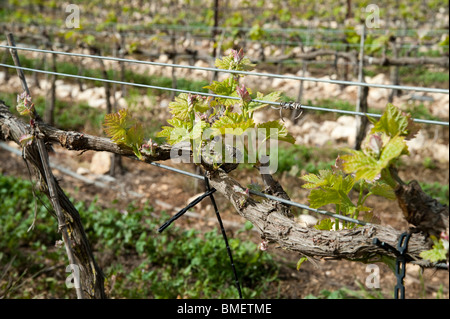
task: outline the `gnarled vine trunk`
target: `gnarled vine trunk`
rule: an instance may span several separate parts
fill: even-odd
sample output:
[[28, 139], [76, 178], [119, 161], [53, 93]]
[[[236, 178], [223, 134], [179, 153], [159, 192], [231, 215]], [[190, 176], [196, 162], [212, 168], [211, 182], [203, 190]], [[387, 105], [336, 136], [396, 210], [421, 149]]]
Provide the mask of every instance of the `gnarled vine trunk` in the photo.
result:
[[[83, 298], [106, 298], [104, 287], [104, 276], [100, 268], [97, 264], [87, 237], [78, 211], [55, 180], [56, 192], [59, 199], [60, 205], [65, 215], [66, 225], [72, 247], [73, 254], [75, 258], [74, 262], [79, 267], [80, 283], [83, 293]], [[29, 126], [22, 121], [11, 114], [7, 106], [0, 100], [0, 140], [11, 140], [20, 145], [19, 139], [22, 135], [27, 134], [29, 130]], [[44, 168], [36, 143], [31, 144], [23, 149], [24, 158], [31, 166], [39, 182], [40, 188], [50, 199], [50, 194], [46, 182]], [[57, 218], [56, 214], [52, 212], [55, 218]]]

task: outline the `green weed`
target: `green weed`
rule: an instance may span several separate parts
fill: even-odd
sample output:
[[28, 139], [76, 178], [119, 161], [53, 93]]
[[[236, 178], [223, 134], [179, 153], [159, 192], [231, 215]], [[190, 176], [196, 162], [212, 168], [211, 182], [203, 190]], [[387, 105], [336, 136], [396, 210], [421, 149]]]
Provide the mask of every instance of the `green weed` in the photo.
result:
[[419, 184], [425, 193], [429, 195], [431, 197], [437, 199], [440, 203], [448, 206], [449, 204], [449, 186], [448, 184], [444, 185], [437, 182], [431, 183], [425, 183], [419, 182]]
[[[218, 229], [203, 233], [193, 229], [185, 230], [173, 225], [160, 234], [156, 230], [169, 216], [165, 214], [159, 218], [153, 216], [153, 208], [146, 204], [142, 209], [132, 204], [124, 209], [117, 208], [113, 202], [112, 208], [102, 208], [95, 200], [88, 204], [77, 201], [73, 201], [80, 214], [87, 234], [97, 256], [108, 256], [108, 264], [100, 264], [106, 276], [107, 285], [114, 283], [109, 297], [116, 298], [175, 298], [179, 296], [187, 298], [237, 298], [237, 291], [234, 285], [233, 274], [222, 237]], [[34, 200], [32, 195], [30, 182], [12, 177], [0, 175], [0, 252], [0, 270], [7, 266], [8, 262], [14, 259], [8, 278], [18, 278], [18, 285], [22, 284], [28, 289], [6, 290], [7, 280], [0, 278], [0, 295], [7, 293], [9, 298], [31, 298], [44, 295], [62, 299], [73, 293], [65, 287], [64, 267], [29, 280], [31, 276], [47, 268], [65, 264], [67, 259], [64, 249], [55, 247], [55, 242], [61, 238], [57, 231], [57, 223], [42, 204], [38, 201], [36, 228], [29, 232], [27, 231], [34, 218]], [[230, 237], [229, 242], [245, 298], [254, 298], [263, 297], [271, 282], [276, 280], [279, 268], [268, 253], [261, 252], [253, 242]], [[47, 207], [51, 207], [46, 197], [38, 195]]]

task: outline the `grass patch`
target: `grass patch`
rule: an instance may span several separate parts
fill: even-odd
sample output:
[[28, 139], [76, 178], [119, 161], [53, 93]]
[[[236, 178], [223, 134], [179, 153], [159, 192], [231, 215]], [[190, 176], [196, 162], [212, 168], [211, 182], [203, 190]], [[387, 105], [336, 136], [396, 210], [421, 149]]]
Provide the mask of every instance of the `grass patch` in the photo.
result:
[[433, 71], [428, 69], [424, 66], [413, 66], [415, 67], [407, 66], [399, 67], [399, 75], [402, 83], [410, 83], [419, 86], [431, 87], [435, 87], [448, 86], [449, 80], [449, 73], [445, 71]]
[[432, 115], [428, 109], [423, 103], [412, 103], [407, 106], [405, 111], [411, 114], [413, 119], [414, 118], [430, 120], [441, 120], [437, 117]]
[[[107, 286], [115, 279], [114, 288], [110, 294], [110, 298], [176, 298], [180, 296], [184, 298], [238, 298], [227, 253], [220, 232], [215, 230], [204, 233], [194, 230], [185, 230], [173, 225], [160, 234], [155, 230], [170, 216], [164, 214], [160, 218], [152, 217], [153, 209], [147, 204], [142, 209], [132, 204], [122, 210], [113, 203], [111, 208], [100, 207], [95, 200], [89, 204], [82, 202], [73, 201], [80, 214], [86, 231], [96, 256], [107, 256], [108, 263], [101, 266], [106, 276]], [[26, 231], [32, 222], [34, 214], [34, 202], [29, 181], [8, 176], [0, 175], [0, 212], [0, 289], [0, 297], [11, 298], [68, 298], [74, 296], [74, 291], [65, 287], [66, 274], [65, 269], [67, 259], [64, 248], [56, 248], [54, 243], [62, 237], [57, 232], [57, 222], [42, 205], [38, 202], [36, 228], [31, 232]], [[236, 238], [228, 238], [245, 298], [259, 298], [264, 297], [270, 283], [277, 278], [279, 268], [269, 254], [261, 252], [253, 242]], [[51, 207], [46, 197], [39, 195], [47, 207]], [[249, 227], [239, 230], [245, 238]], [[12, 260], [12, 266], [5, 274], [6, 265]]]
[[332, 165], [333, 165], [338, 154], [338, 150], [326, 150], [314, 147], [310, 147], [301, 145], [291, 145], [288, 147], [280, 147], [278, 151], [278, 168], [277, 173], [289, 172], [290, 175], [297, 176], [307, 173], [312, 173], [317, 174], [322, 169], [328, 169]]
[[437, 200], [442, 204], [448, 206], [449, 204], [449, 185], [444, 185], [437, 182], [431, 183], [423, 183], [419, 182], [419, 184], [425, 193], [429, 195], [431, 197]]

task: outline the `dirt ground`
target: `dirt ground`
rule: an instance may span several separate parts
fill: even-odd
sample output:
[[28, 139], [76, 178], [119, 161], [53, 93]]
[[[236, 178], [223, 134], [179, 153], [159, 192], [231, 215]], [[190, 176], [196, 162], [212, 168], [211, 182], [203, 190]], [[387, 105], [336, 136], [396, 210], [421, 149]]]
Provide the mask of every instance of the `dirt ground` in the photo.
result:
[[[125, 158], [122, 163], [126, 170], [123, 175], [118, 175], [113, 179], [104, 178], [97, 179], [106, 187], [101, 187], [87, 184], [55, 169], [55, 175], [64, 190], [72, 195], [75, 188], [79, 189], [76, 196], [77, 200], [91, 201], [96, 194], [100, 203], [106, 206], [115, 198], [125, 205], [131, 199], [137, 200], [143, 203], [148, 200], [154, 207], [156, 215], [164, 210], [171, 213], [186, 205], [192, 197], [203, 191], [203, 184], [192, 178], [157, 167]], [[267, 251], [281, 266], [279, 282], [271, 288], [269, 296], [273, 298], [286, 298], [290, 299], [303, 298], [311, 293], [317, 297], [322, 290], [334, 291], [343, 287], [359, 291], [363, 288], [367, 293], [376, 294], [381, 292], [384, 298], [392, 299], [396, 279], [392, 271], [384, 264], [378, 263], [380, 277], [380, 289], [365, 288], [366, 278], [372, 273], [366, 264], [341, 260], [318, 260], [314, 262], [305, 262], [297, 272], [296, 266], [299, 256], [295, 253], [284, 251], [272, 244]], [[447, 271], [427, 269], [422, 272], [419, 267], [408, 264], [406, 270], [405, 285], [407, 298], [449, 298], [449, 277]], [[211, 205], [201, 203], [196, 208], [195, 212], [177, 221], [177, 225], [207, 231], [218, 227]], [[406, 230], [407, 226], [396, 203], [372, 200], [368, 205], [372, 205], [380, 215], [382, 224], [388, 224], [398, 229]], [[407, 179], [412, 177], [418, 180], [448, 182], [448, 163], [438, 163], [438, 168], [424, 170], [422, 165], [408, 166], [405, 170], [410, 176], [402, 176]], [[55, 147], [56, 153], [51, 156], [52, 161], [74, 171], [79, 167], [86, 167], [92, 158], [94, 152], [86, 152], [81, 155]], [[218, 194], [216, 198], [229, 237], [232, 238], [246, 220], [235, 213], [229, 203]], [[27, 177], [26, 167], [21, 158], [0, 148], [0, 173], [5, 174]], [[298, 178], [284, 174], [278, 178], [293, 200], [307, 204], [305, 190], [300, 188], [301, 184]], [[243, 184], [258, 178], [253, 172], [245, 173], [235, 171], [231, 174]], [[180, 168], [195, 173], [195, 167], [184, 164]], [[253, 237], [248, 239], [257, 243], [261, 240], [255, 231]], [[178, 166], [169, 162], [166, 165]]]

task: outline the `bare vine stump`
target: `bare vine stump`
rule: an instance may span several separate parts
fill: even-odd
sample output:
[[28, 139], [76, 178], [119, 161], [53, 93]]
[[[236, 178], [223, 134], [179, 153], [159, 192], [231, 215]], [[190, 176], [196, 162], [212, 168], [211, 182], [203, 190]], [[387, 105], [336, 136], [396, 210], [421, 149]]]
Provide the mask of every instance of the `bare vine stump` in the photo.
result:
[[413, 181], [406, 185], [399, 185], [395, 190], [398, 202], [403, 212], [405, 219], [411, 224], [415, 226], [418, 231], [422, 231], [438, 238], [442, 231], [448, 231], [449, 225], [449, 211], [448, 206], [443, 205], [436, 200], [424, 193], [417, 181]]

